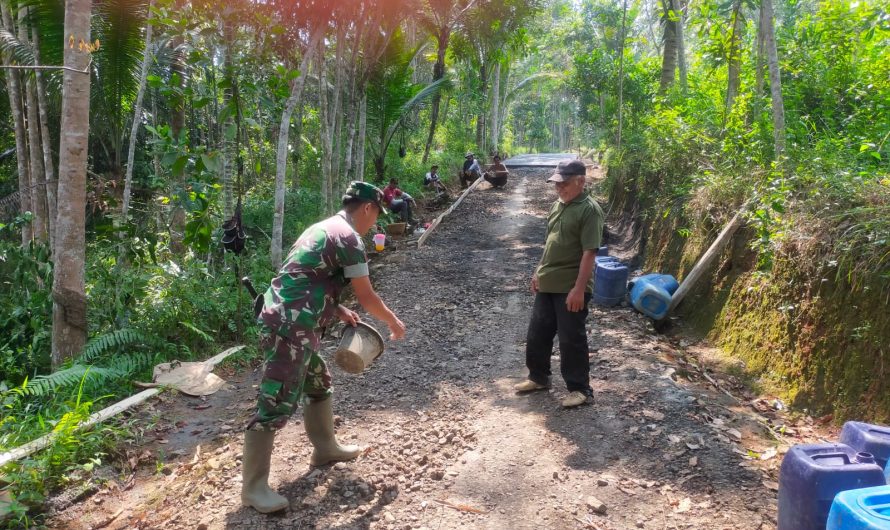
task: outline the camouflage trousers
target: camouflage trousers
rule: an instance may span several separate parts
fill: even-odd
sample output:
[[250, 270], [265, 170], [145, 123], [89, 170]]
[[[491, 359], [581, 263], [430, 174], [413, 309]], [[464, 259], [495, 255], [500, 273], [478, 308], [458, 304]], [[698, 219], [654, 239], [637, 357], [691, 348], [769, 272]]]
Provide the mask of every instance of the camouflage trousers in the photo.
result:
[[257, 411], [247, 426], [248, 430], [276, 431], [284, 426], [296, 408], [305, 398], [324, 399], [332, 395], [332, 379], [325, 363], [319, 354], [320, 336], [319, 330], [292, 327], [288, 338], [283, 338], [268, 327], [262, 326], [259, 344], [264, 354], [264, 375], [259, 387]]

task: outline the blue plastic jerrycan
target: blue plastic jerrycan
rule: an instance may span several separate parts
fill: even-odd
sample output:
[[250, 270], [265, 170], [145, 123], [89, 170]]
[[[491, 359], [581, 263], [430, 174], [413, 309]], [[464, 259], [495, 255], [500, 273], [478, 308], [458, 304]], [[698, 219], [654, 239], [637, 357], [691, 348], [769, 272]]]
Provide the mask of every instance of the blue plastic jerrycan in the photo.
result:
[[859, 452], [867, 452], [873, 454], [878, 465], [885, 469], [890, 458], [890, 427], [869, 424], [861, 422], [852, 421], [848, 421], [843, 426], [839, 442], [848, 445]]
[[831, 507], [826, 528], [828, 530], [883, 530], [890, 529], [890, 486], [880, 486], [840, 492], [835, 498]]
[[593, 298], [595, 303], [605, 306], [614, 306], [618, 304], [625, 298], [627, 291], [627, 283], [629, 275], [629, 271], [628, 267], [616, 260], [612, 261], [601, 260], [597, 258], [595, 273]]
[[633, 307], [642, 313], [656, 320], [661, 320], [666, 316], [673, 294], [678, 289], [679, 284], [673, 276], [665, 274], [649, 274], [634, 279], [630, 285], [630, 300]]
[[820, 530], [825, 528], [832, 502], [837, 494], [842, 491], [884, 485], [883, 470], [876, 464], [873, 456], [866, 453], [858, 453], [852, 448], [844, 444], [808, 444], [794, 446], [786, 453], [780, 469], [778, 503], [778, 530]]

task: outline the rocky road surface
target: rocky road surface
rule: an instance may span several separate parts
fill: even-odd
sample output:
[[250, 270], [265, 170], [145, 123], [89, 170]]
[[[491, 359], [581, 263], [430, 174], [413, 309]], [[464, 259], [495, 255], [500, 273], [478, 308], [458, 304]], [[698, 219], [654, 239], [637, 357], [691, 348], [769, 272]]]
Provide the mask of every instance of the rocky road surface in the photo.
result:
[[[773, 529], [776, 515], [776, 469], [789, 440], [770, 437], [768, 427], [800, 438], [809, 427], [787, 422], [766, 400], [750, 395], [733, 377], [706, 370], [701, 348], [680, 337], [656, 335], [649, 320], [627, 308], [592, 308], [589, 323], [591, 376], [596, 402], [573, 410], [561, 410], [558, 399], [566, 392], [557, 374], [553, 391], [516, 396], [510, 387], [524, 378], [524, 340], [532, 300], [527, 281], [541, 253], [547, 207], [556, 196], [543, 180], [550, 170], [516, 171], [505, 190], [478, 188], [432, 235], [422, 249], [406, 240], [372, 257], [372, 280], [378, 291], [408, 326], [407, 340], [391, 343], [383, 356], [361, 376], [348, 375], [333, 366], [339, 438], [367, 447], [358, 460], [315, 469], [308, 466], [309, 446], [298, 414], [277, 438], [270, 484], [293, 501], [288, 511], [270, 517], [239, 506], [241, 430], [254, 404], [259, 367], [226, 376], [229, 385], [206, 400], [166, 393], [127, 421], [146, 427], [146, 445], [129, 449], [131, 471], [112, 473], [94, 494], [71, 501], [57, 500], [48, 524], [52, 528], [452, 529]], [[331, 353], [336, 338], [327, 341]]]

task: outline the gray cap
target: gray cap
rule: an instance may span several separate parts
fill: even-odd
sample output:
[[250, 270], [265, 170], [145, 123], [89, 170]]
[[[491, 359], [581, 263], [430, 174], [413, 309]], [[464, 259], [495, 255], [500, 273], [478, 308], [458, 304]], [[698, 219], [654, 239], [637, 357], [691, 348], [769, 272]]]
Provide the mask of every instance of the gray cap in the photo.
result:
[[565, 182], [574, 176], [582, 176], [586, 175], [586, 166], [582, 161], [575, 159], [561, 161], [558, 165], [555, 173], [547, 179], [547, 182]]

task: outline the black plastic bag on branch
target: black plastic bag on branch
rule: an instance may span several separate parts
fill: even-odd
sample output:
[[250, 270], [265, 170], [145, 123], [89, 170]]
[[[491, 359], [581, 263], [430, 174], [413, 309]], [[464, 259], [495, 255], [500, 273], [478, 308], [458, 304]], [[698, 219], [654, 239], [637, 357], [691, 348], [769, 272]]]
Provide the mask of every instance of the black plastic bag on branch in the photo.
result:
[[233, 216], [224, 223], [222, 227], [223, 231], [222, 243], [226, 251], [232, 252], [237, 255], [241, 253], [244, 249], [246, 236], [244, 232], [241, 217], [241, 204], [240, 198]]

